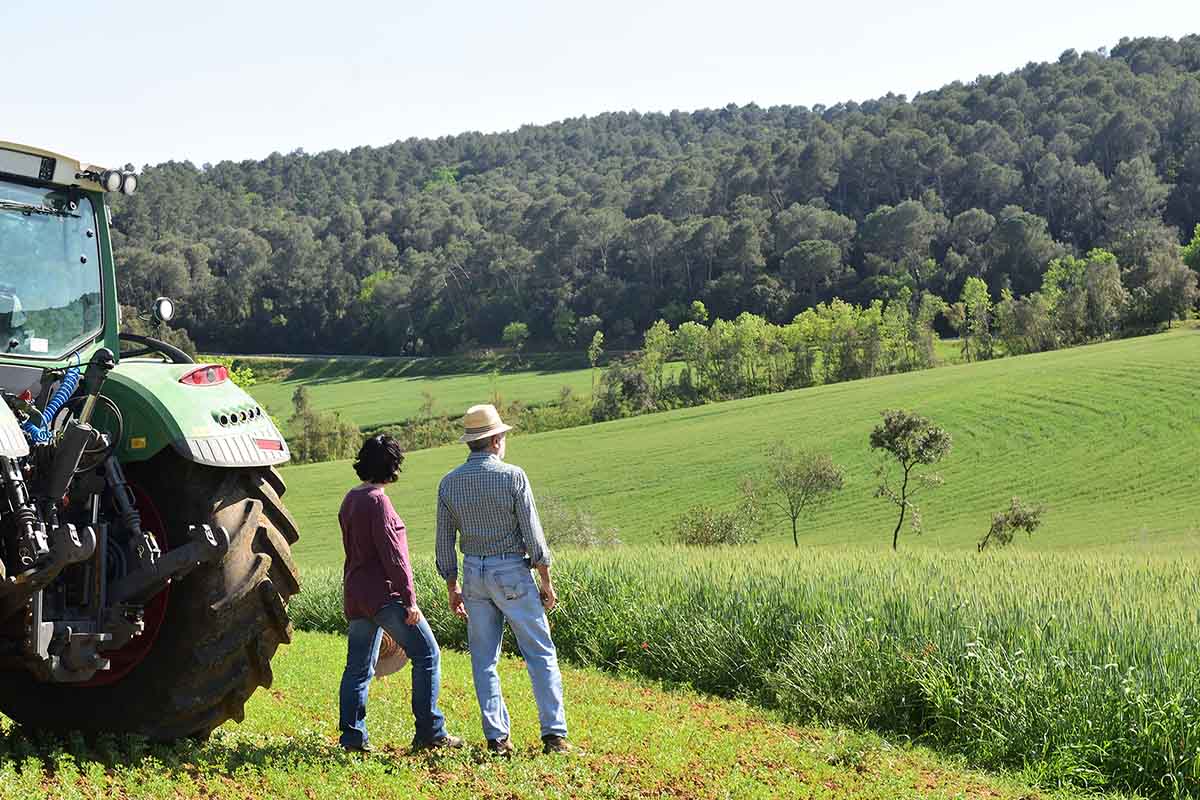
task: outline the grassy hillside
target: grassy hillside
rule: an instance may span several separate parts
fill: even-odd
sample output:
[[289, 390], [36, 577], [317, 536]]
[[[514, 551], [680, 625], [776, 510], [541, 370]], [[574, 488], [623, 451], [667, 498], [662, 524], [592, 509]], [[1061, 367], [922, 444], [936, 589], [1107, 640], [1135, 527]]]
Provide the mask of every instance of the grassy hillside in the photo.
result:
[[[300, 385], [307, 386], [313, 406], [321, 411], [336, 411], [365, 429], [421, 417], [426, 391], [434, 398], [434, 414], [461, 415], [471, 404], [488, 401], [496, 391], [507, 401], [518, 400], [530, 406], [557, 400], [564, 385], [585, 396], [591, 392], [592, 374], [582, 353], [535, 355], [518, 364], [511, 358], [475, 360], [460, 358], [418, 359], [406, 358], [369, 359], [355, 358], [303, 359], [262, 358], [238, 358], [266, 377], [249, 391], [274, 417], [285, 422], [292, 412], [292, 395]], [[492, 368], [500, 369], [498, 377], [491, 374]]]
[[[955, 449], [942, 469], [947, 484], [921, 501], [927, 532], [921, 537], [902, 537], [901, 547], [970, 548], [986, 529], [991, 515], [1015, 495], [1048, 505], [1045, 525], [1033, 540], [1018, 546], [1039, 549], [1094, 547], [1193, 549], [1200, 538], [1200, 512], [1194, 500], [1200, 473], [1195, 457], [1200, 439], [1200, 332], [1181, 330], [1166, 334], [1050, 353], [820, 387], [518, 438], [510, 442], [509, 459], [526, 468], [538, 492], [554, 494], [592, 512], [601, 522], [616, 525], [625, 542], [649, 541], [657, 528], [690, 504], [731, 502], [740, 479], [764, 467], [766, 447], [780, 439], [828, 450], [849, 471], [844, 492], [805, 526], [802, 544], [860, 543], [885, 548], [894, 519], [892, 509], [874, 497], [876, 459], [866, 442], [882, 408], [901, 406], [927, 415], [953, 432]], [[303, 526], [297, 556], [304, 567], [339, 563], [341, 550], [335, 517], [341, 494], [356, 481], [347, 462], [286, 468], [290, 504]], [[455, 446], [412, 453], [391, 494], [418, 552], [429, 551], [433, 534], [435, 488], [439, 477], [463, 459], [465, 448]]]
[[564, 669], [564, 683], [574, 738], [586, 751], [570, 758], [540, 756], [533, 699], [522, 663], [504, 658], [500, 669], [514, 724], [513, 739], [519, 751], [511, 762], [491, 760], [484, 752], [467, 655], [445, 652], [441, 703], [452, 731], [469, 739], [467, 749], [449, 755], [409, 755], [407, 748], [412, 729], [406, 673], [373, 684], [369, 720], [378, 755], [362, 758], [342, 754], [336, 744], [336, 692], [345, 656], [345, 640], [335, 635], [303, 634], [274, 661], [275, 683], [271, 690], [260, 690], [248, 704], [245, 723], [220, 728], [209, 742], [150, 745], [140, 739], [104, 737], [90, 745], [81, 739], [27, 738], [0, 720], [0, 798], [70, 797], [279, 798], [314, 800], [355, 797], [390, 798], [635, 797], [662, 796], [764, 798], [798, 796], [826, 798], [1033, 797], [1027, 784], [956, 767], [920, 749], [890, 746], [875, 737], [785, 726], [772, 716], [738, 704], [621, 681], [586, 670]]

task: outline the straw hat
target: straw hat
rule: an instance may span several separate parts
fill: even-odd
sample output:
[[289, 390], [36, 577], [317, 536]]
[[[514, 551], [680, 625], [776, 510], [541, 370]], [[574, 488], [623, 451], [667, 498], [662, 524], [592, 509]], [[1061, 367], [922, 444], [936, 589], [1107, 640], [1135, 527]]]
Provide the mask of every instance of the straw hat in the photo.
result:
[[384, 630], [374, 673], [375, 679], [381, 679], [400, 670], [407, 662], [407, 656], [405, 652], [392, 638], [388, 633]]
[[512, 426], [504, 424], [499, 414], [494, 406], [490, 404], [481, 404], [470, 407], [463, 418], [465, 433], [459, 440], [460, 443], [466, 443], [490, 437], [511, 430]]

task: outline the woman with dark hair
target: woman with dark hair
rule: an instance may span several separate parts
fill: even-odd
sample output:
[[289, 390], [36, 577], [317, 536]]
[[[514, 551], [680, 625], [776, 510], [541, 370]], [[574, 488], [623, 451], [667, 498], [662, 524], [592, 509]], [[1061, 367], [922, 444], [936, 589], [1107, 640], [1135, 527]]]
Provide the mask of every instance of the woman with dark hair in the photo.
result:
[[438, 701], [440, 686], [440, 650], [431, 630], [417, 604], [405, 527], [384, 490], [384, 486], [397, 480], [404, 455], [395, 438], [379, 434], [364, 441], [353, 467], [363, 483], [348, 492], [338, 513], [346, 559], [344, 570], [344, 610], [349, 623], [347, 661], [340, 688], [340, 745], [348, 751], [371, 751], [365, 722], [367, 698], [384, 631], [404, 649], [412, 665], [412, 706], [416, 730], [412, 745], [414, 750], [463, 746], [462, 739], [448, 735]]

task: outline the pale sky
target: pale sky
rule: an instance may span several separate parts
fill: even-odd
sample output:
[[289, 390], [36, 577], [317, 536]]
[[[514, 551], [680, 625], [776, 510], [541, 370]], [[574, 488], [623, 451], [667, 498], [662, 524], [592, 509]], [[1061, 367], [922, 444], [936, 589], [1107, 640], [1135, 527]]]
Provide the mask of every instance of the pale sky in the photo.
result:
[[955, 2], [861, 0], [814, 2], [611, 0], [584, 2], [522, 0], [431, 2], [420, 0], [289, 0], [121, 0], [82, 2], [0, 0], [0, 30], [4, 37], [1, 139], [54, 149], [100, 165], [256, 159], [301, 148], [310, 153], [477, 130], [491, 132], [614, 110], [671, 111], [749, 103], [810, 105], [869, 99], [892, 91], [908, 95], [1058, 57], [1063, 50], [1113, 47], [1122, 36], [1180, 36], [1200, 30], [1195, 0], [962, 0]]

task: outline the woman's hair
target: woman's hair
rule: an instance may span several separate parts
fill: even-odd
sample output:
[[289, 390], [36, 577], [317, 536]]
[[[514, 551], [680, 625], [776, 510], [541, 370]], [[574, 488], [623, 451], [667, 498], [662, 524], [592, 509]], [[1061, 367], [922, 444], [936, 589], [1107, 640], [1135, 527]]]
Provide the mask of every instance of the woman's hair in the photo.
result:
[[361, 446], [353, 466], [359, 478], [365, 482], [378, 483], [390, 483], [396, 481], [404, 458], [404, 454], [399, 444], [391, 435], [380, 434], [366, 439]]

